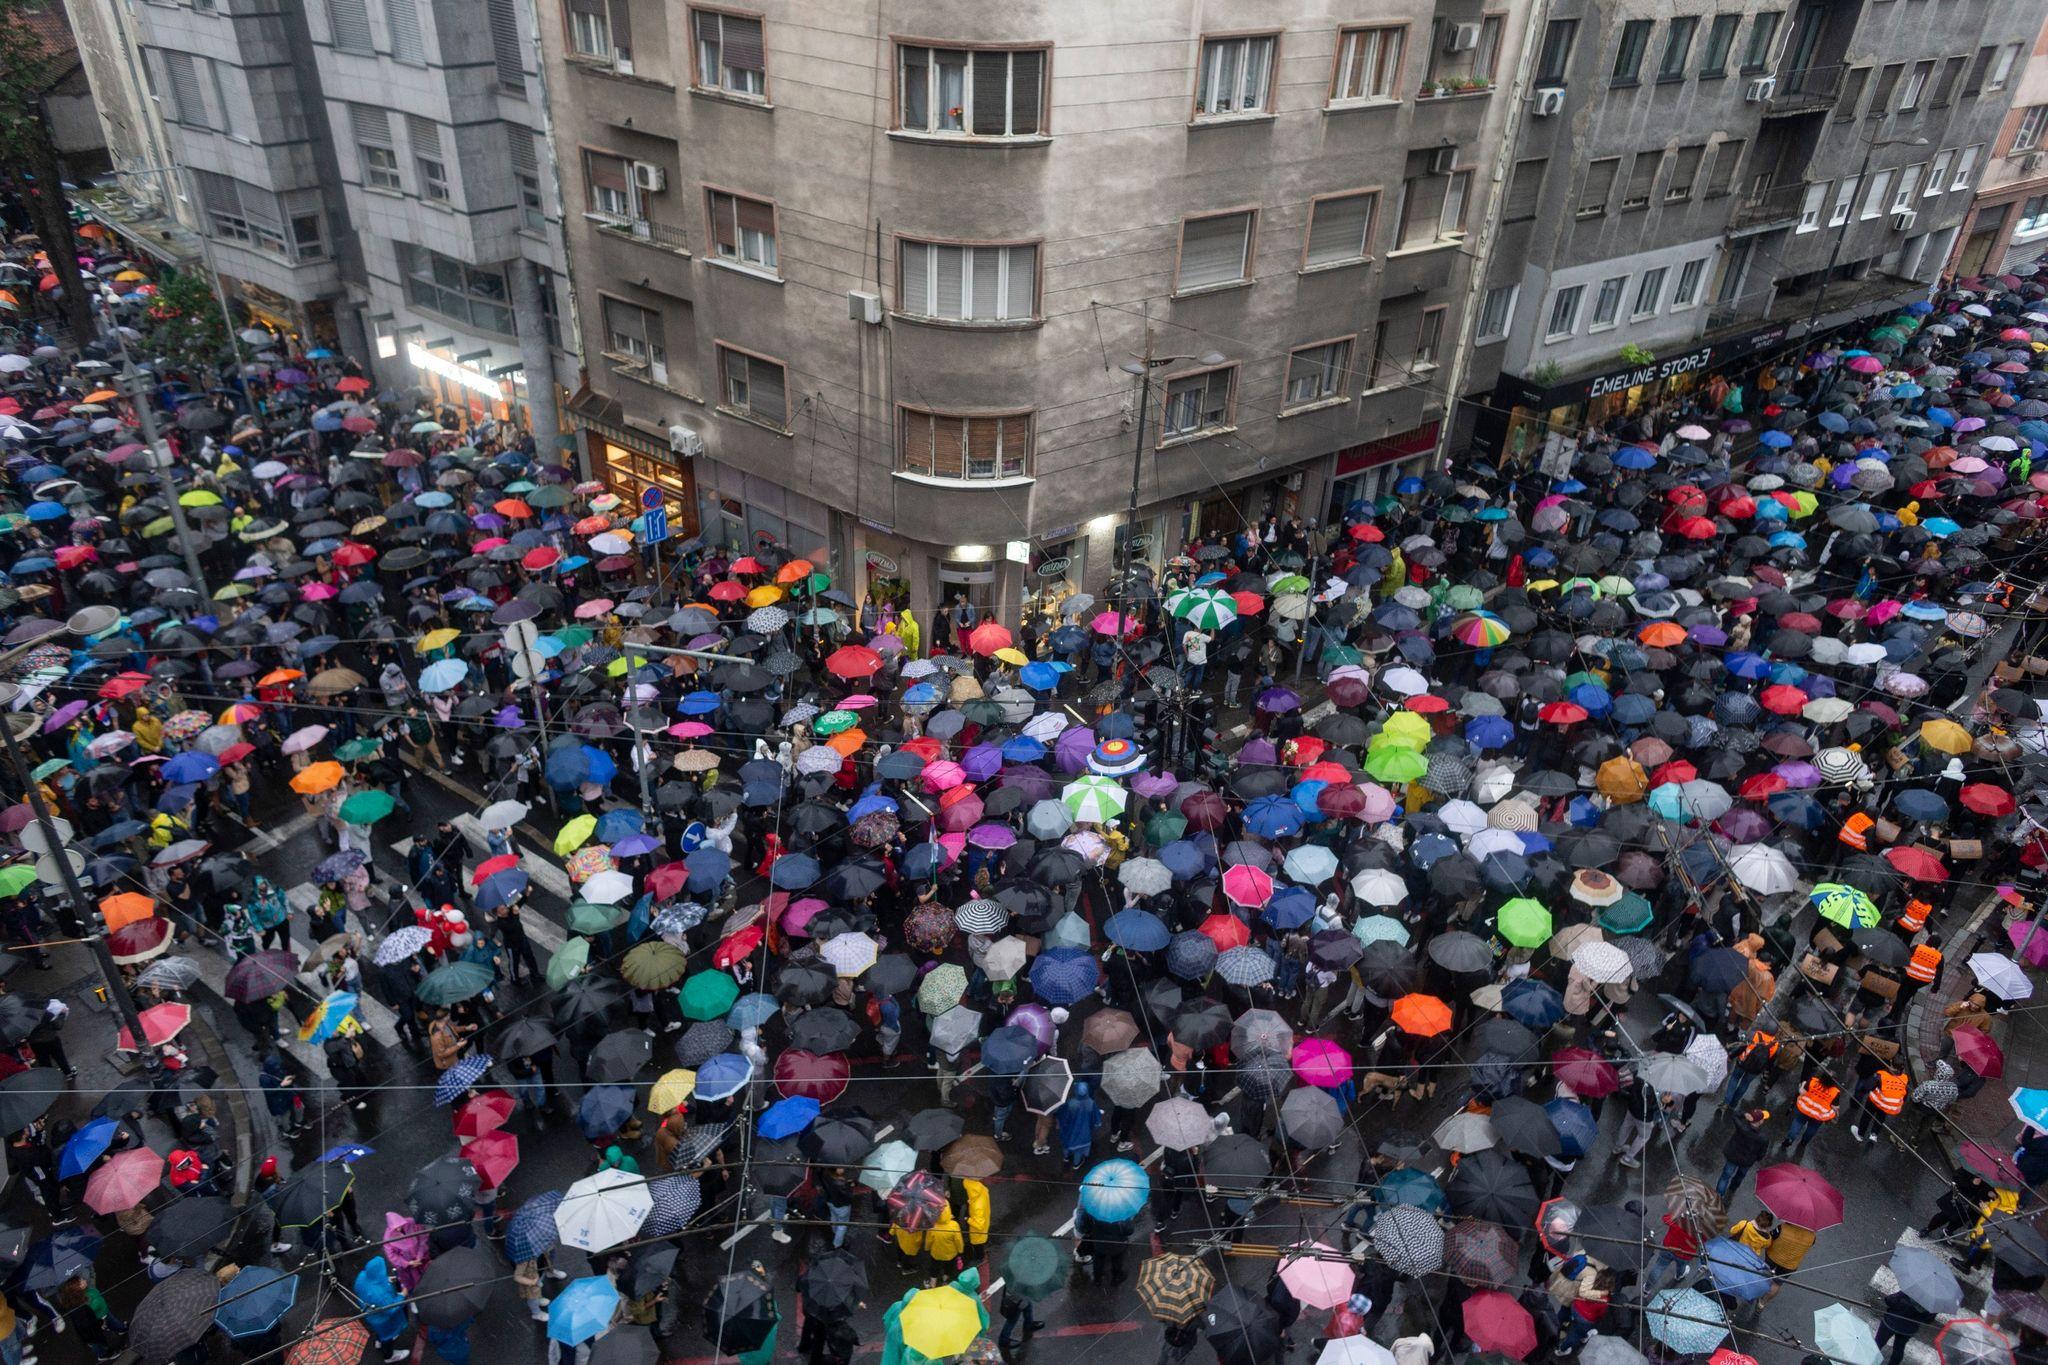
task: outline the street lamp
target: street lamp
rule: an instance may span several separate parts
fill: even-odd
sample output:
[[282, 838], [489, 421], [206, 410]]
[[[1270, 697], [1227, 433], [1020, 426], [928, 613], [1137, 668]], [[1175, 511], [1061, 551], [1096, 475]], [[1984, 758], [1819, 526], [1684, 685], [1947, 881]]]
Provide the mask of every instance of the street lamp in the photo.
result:
[[[1148, 324], [1143, 356], [1135, 356], [1120, 366], [1123, 371], [1141, 379], [1141, 397], [1138, 412], [1129, 499], [1125, 521], [1125, 543], [1122, 568], [1126, 577], [1135, 560], [1135, 521], [1140, 492], [1152, 371], [1160, 367], [1192, 360], [1205, 366], [1216, 366], [1225, 363], [1226, 358], [1218, 352], [1211, 351], [1200, 356], [1154, 354], [1154, 331]], [[1129, 594], [1119, 593], [1118, 636], [1120, 644], [1124, 631], [1124, 602]]]
[[[1812, 335], [1821, 314], [1833, 271], [1837, 267], [1850, 225], [1856, 218], [1855, 207], [1852, 203], [1835, 235], [1826, 266], [1807, 321], [1806, 334]], [[1868, 176], [1875, 151], [1881, 147], [1900, 146], [1927, 146], [1929, 141], [1925, 137], [1915, 136], [1907, 138], [1874, 138], [1869, 142], [1855, 181], [1859, 195], [1868, 189]]]

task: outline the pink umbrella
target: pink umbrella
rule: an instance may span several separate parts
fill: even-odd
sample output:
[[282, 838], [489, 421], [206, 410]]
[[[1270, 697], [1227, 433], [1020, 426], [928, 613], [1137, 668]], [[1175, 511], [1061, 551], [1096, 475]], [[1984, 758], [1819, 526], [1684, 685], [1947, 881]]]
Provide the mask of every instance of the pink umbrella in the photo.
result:
[[2048, 930], [2035, 931], [2027, 921], [2017, 921], [2007, 924], [2007, 935], [2017, 951], [2024, 942], [2023, 958], [2028, 966], [2039, 967], [2048, 966]]
[[1372, 783], [1360, 783], [1359, 788], [1365, 796], [1365, 804], [1360, 817], [1367, 823], [1381, 823], [1391, 818], [1398, 806], [1394, 796], [1384, 788]]
[[614, 610], [615, 602], [608, 598], [596, 598], [578, 604], [574, 611], [575, 618], [584, 619], [594, 619]]
[[878, 700], [874, 695], [859, 693], [854, 693], [840, 700], [837, 704], [837, 709], [846, 710], [859, 710], [868, 708], [878, 705]]
[[1091, 622], [1091, 629], [1097, 634], [1111, 636], [1121, 633], [1131, 635], [1137, 634], [1140, 629], [1140, 621], [1134, 613], [1109, 611], [1098, 614]]
[[1870, 355], [1852, 357], [1846, 363], [1846, 367], [1853, 372], [1861, 374], [1876, 374], [1884, 369], [1883, 363], [1878, 357]]
[[1331, 1088], [1340, 1086], [1352, 1077], [1353, 1060], [1348, 1051], [1330, 1040], [1311, 1037], [1298, 1042], [1291, 1052], [1290, 1061], [1295, 1074], [1313, 1087]]
[[86, 1185], [85, 1202], [98, 1213], [109, 1215], [135, 1207], [159, 1186], [165, 1166], [164, 1158], [148, 1148], [133, 1148], [110, 1157], [92, 1175]]
[[1259, 908], [1268, 903], [1273, 893], [1273, 881], [1268, 873], [1249, 864], [1237, 864], [1225, 870], [1222, 880], [1222, 885], [1225, 895], [1233, 904], [1248, 908]]
[[329, 583], [315, 582], [303, 586], [301, 590], [302, 598], [308, 601], [317, 601], [331, 599], [338, 595], [340, 589]]
[[502, 1187], [504, 1180], [518, 1164], [520, 1154], [516, 1135], [507, 1132], [493, 1131], [469, 1142], [462, 1148], [462, 1155], [474, 1165], [484, 1186], [493, 1189]]
[[285, 754], [294, 754], [308, 751], [325, 739], [328, 733], [328, 728], [321, 725], [311, 725], [296, 730], [286, 737], [280, 747]]
[[790, 904], [782, 913], [780, 922], [784, 932], [793, 937], [808, 937], [810, 921], [828, 908], [828, 902], [814, 897], [805, 897]]
[[951, 760], [940, 760], [928, 765], [919, 776], [929, 792], [941, 792], [960, 785], [967, 780], [965, 772], [959, 764]]
[[[191, 1008], [183, 1004], [167, 1003], [142, 1011], [139, 1018], [148, 1042], [153, 1045], [169, 1042], [191, 1021]], [[137, 1050], [132, 1033], [124, 1026], [117, 1035], [117, 1050], [131, 1052]]]
[[1355, 1275], [1342, 1253], [1318, 1241], [1280, 1261], [1279, 1276], [1290, 1292], [1304, 1306], [1321, 1310], [1333, 1309], [1348, 1300], [1355, 1283]]
[[423, 1226], [400, 1214], [387, 1212], [385, 1219], [385, 1235], [383, 1246], [395, 1284], [403, 1294], [411, 1294], [423, 1274], [428, 1258], [428, 1244], [427, 1231]]

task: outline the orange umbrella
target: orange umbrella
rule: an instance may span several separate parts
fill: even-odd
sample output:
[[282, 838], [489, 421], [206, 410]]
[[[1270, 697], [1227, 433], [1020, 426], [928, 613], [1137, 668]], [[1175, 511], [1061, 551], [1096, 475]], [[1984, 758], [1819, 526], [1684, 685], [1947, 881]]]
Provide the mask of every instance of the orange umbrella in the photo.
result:
[[117, 930], [130, 923], [152, 917], [154, 905], [152, 897], [134, 892], [128, 892], [107, 896], [99, 904], [109, 932]]
[[850, 757], [860, 749], [867, 741], [868, 737], [860, 727], [853, 727], [839, 733], [826, 740], [826, 744], [844, 757]]
[[775, 577], [776, 582], [785, 585], [793, 584], [810, 575], [815, 569], [811, 561], [803, 559], [793, 559], [777, 570]]
[[1643, 644], [1655, 648], [1674, 648], [1688, 639], [1688, 630], [1674, 622], [1661, 620], [1648, 623], [1639, 630], [1638, 637]]
[[534, 516], [533, 510], [523, 499], [512, 497], [501, 499], [493, 504], [493, 510], [506, 517], [517, 519], [530, 518]]
[[317, 794], [332, 789], [342, 781], [345, 774], [341, 764], [333, 761], [322, 761], [310, 765], [293, 776], [290, 783], [293, 790], [303, 795]]
[[302, 679], [306, 676], [300, 669], [282, 668], [267, 673], [257, 681], [259, 686], [274, 686]]
[[113, 390], [102, 388], [89, 393], [83, 401], [90, 403], [101, 403], [118, 400], [120, 395]]
[[1392, 1007], [1391, 1016], [1396, 1025], [1405, 1032], [1421, 1036], [1433, 1036], [1447, 1031], [1452, 1025], [1452, 1012], [1445, 1002], [1433, 996], [1421, 994], [1410, 994], [1397, 1000]]

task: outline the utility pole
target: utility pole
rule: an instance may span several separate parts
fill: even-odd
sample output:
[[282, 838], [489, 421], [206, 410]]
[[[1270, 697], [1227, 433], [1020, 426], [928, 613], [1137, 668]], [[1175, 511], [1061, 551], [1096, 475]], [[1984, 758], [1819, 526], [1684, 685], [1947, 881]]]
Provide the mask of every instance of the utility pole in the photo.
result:
[[[1125, 372], [1141, 379], [1141, 390], [1132, 463], [1130, 491], [1124, 524], [1125, 540], [1121, 569], [1127, 585], [1137, 558], [1135, 523], [1138, 507], [1146, 443], [1151, 374], [1158, 367], [1189, 361], [1212, 367], [1225, 363], [1226, 358], [1213, 350], [1198, 357], [1183, 354], [1162, 356], [1155, 353], [1155, 332], [1149, 320], [1146, 326], [1144, 352], [1119, 367]], [[1125, 621], [1128, 592], [1118, 593], [1118, 647], [1121, 652], [1127, 628]]]
[[141, 427], [149, 463], [165, 500], [186, 565], [186, 570], [200, 594], [210, 599], [211, 593], [177, 489], [170, 476], [170, 451], [162, 442], [151, 405], [145, 376], [135, 366], [123, 339], [120, 344], [123, 362], [122, 383]]

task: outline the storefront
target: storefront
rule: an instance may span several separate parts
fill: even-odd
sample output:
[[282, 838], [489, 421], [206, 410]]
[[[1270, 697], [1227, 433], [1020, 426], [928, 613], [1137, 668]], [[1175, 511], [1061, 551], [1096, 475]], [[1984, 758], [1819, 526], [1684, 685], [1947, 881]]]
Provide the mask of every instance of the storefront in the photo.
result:
[[1048, 622], [1061, 620], [1064, 601], [1079, 591], [1085, 579], [1089, 540], [1080, 527], [1070, 525], [1042, 535], [1030, 544], [1023, 575], [1026, 613], [1037, 613]]
[[479, 355], [460, 357], [443, 353], [445, 348], [431, 347], [410, 340], [404, 345], [403, 356], [416, 374], [420, 386], [436, 406], [455, 410], [470, 427], [492, 420], [525, 429], [528, 424], [525, 392], [526, 376], [520, 364], [492, 365], [487, 351]]
[[594, 473], [630, 507], [641, 507], [646, 488], [659, 488], [665, 496], [671, 541], [685, 541], [696, 535], [699, 504], [697, 488], [689, 462], [660, 447], [653, 439], [632, 430], [585, 418], [579, 423], [586, 429]]
[[1392, 492], [1394, 485], [1402, 478], [1423, 471], [1437, 446], [1440, 424], [1432, 422], [1412, 431], [1343, 449], [1336, 453], [1325, 518], [1332, 521], [1341, 519], [1345, 509], [1355, 502], [1369, 502]]
[[832, 560], [830, 535], [831, 511], [824, 503], [771, 481], [703, 456], [693, 461], [700, 531], [705, 543], [738, 555], [778, 546], [829, 570]]

